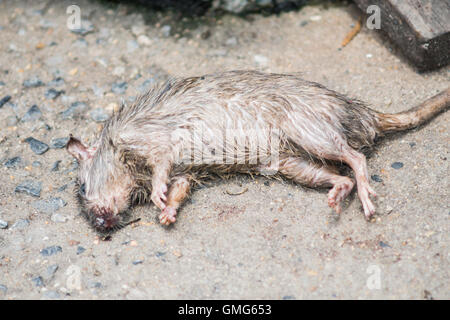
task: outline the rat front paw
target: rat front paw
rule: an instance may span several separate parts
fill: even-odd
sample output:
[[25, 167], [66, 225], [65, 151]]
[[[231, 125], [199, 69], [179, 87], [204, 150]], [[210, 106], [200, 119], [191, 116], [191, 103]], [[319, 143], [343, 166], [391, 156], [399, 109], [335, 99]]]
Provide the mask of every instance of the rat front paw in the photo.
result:
[[164, 203], [167, 199], [165, 195], [165, 194], [167, 191], [167, 187], [165, 184], [161, 184], [156, 187], [153, 188], [151, 196], [151, 199], [156, 206], [162, 210], [164, 210], [166, 207], [165, 203]]

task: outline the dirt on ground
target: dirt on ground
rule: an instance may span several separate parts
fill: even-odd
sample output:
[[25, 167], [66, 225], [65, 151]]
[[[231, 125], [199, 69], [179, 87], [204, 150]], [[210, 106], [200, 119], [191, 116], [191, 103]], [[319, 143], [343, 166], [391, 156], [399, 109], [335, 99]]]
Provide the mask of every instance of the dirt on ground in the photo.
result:
[[73, 190], [77, 165], [63, 148], [70, 133], [91, 143], [105, 120], [122, 102], [129, 104], [142, 92], [171, 76], [191, 76], [233, 69], [254, 69], [270, 72], [301, 72], [305, 79], [319, 82], [332, 89], [367, 102], [376, 110], [394, 112], [404, 111], [450, 86], [450, 67], [423, 74], [418, 73], [385, 37], [364, 27], [343, 49], [341, 43], [357, 22], [360, 14], [354, 5], [326, 6], [317, 5], [275, 15], [208, 15], [191, 19], [172, 12], [156, 12], [140, 6], [98, 1], [78, 1], [84, 28], [76, 33], [67, 28], [67, 9], [75, 1], [0, 1], [0, 240], [0, 299], [412, 299], [450, 299], [449, 280], [449, 113], [444, 113], [423, 127], [384, 139], [371, 154], [368, 163], [371, 184], [378, 194], [376, 216], [366, 222], [358, 197], [352, 194], [340, 218], [327, 206], [327, 190], [310, 189], [287, 182], [239, 176], [228, 181], [214, 183], [193, 193], [180, 212], [176, 224], [168, 228], [158, 225], [158, 212], [152, 204], [133, 209], [133, 217], [141, 220], [113, 234], [110, 239], [101, 239], [79, 213]]

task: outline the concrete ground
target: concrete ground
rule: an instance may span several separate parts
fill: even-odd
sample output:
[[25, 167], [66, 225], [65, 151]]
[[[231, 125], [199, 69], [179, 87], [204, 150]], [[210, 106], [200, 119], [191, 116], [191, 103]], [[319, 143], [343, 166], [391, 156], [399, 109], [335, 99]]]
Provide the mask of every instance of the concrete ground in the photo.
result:
[[[270, 72], [302, 72], [304, 78], [322, 83], [330, 88], [368, 102], [376, 109], [385, 112], [397, 112], [409, 108], [450, 86], [450, 67], [424, 74], [417, 73], [390, 42], [375, 32], [365, 28], [343, 49], [340, 44], [357, 20], [355, 6], [308, 6], [298, 11], [269, 16], [252, 15], [245, 18], [227, 15], [216, 18], [209, 16], [195, 20], [180, 19], [169, 13], [156, 13], [143, 8], [116, 4], [105, 1], [78, 1], [82, 16], [91, 23], [85, 26], [86, 35], [75, 34], [67, 28], [66, 9], [73, 1], [0, 1], [0, 98], [12, 96], [0, 109], [0, 299], [341, 299], [450, 299], [449, 274], [449, 113], [444, 113], [424, 127], [383, 140], [368, 159], [371, 182], [378, 194], [376, 217], [370, 222], [365, 221], [359, 200], [353, 195], [341, 216], [337, 217], [327, 205], [326, 190], [314, 190], [284, 182], [240, 176], [196, 191], [180, 212], [177, 223], [171, 228], [160, 227], [156, 218], [158, 213], [153, 205], [138, 207], [132, 213], [141, 221], [116, 232], [108, 242], [100, 239], [79, 214], [72, 190], [76, 168], [72, 159], [54, 139], [67, 137], [70, 133], [92, 142], [102, 120], [123, 100], [129, 102], [149, 86], [170, 76], [198, 75], [230, 69], [257, 69]], [[27, 137], [32, 137], [50, 146], [49, 150], [39, 155], [46, 147]], [[230, 195], [226, 192], [246, 190], [241, 195]]]

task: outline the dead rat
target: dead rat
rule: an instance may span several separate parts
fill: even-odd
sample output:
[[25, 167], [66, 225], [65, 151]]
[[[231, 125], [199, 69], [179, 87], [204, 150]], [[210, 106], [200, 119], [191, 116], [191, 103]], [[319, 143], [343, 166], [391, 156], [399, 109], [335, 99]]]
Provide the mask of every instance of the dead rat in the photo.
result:
[[376, 194], [369, 183], [366, 159], [361, 150], [373, 146], [377, 138], [389, 132], [405, 130], [422, 124], [450, 106], [450, 88], [413, 109], [395, 114], [385, 114], [374, 111], [359, 101], [350, 99], [319, 84], [304, 80], [295, 75], [269, 74], [253, 71], [231, 71], [217, 74], [171, 80], [141, 96], [130, 106], [123, 106], [106, 123], [97, 141], [90, 148], [72, 136], [66, 148], [79, 162], [77, 193], [83, 213], [97, 230], [103, 232], [113, 230], [125, 224], [125, 214], [133, 204], [150, 200], [162, 211], [159, 217], [161, 224], [168, 225], [175, 222], [177, 211], [193, 185], [209, 178], [238, 172], [281, 176], [311, 187], [331, 187], [328, 196], [328, 203], [337, 213], [341, 213], [341, 203], [351, 192], [355, 183], [353, 179], [339, 174], [336, 164], [345, 163], [353, 170], [359, 198], [367, 219], [374, 214], [375, 208], [370, 198]]

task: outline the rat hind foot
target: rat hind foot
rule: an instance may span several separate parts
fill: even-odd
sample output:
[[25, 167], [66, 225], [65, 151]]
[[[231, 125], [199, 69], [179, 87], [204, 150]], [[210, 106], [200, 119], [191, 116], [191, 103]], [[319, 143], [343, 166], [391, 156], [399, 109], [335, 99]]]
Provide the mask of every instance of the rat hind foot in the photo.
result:
[[350, 193], [354, 186], [353, 180], [347, 177], [340, 177], [340, 181], [336, 181], [333, 187], [328, 194], [328, 205], [335, 210], [338, 215], [342, 212], [341, 204]]
[[[362, 204], [366, 219], [369, 219], [375, 212], [375, 207], [372, 202], [369, 196], [370, 195], [376, 197], [376, 193], [374, 191], [370, 186], [366, 180], [366, 183], [360, 181], [360, 184], [358, 184], [358, 194], [360, 198]], [[363, 181], [366, 179], [362, 179]]]
[[177, 212], [175, 208], [167, 206], [166, 208], [162, 210], [161, 214], [159, 216], [160, 224], [164, 225], [168, 225], [167, 226], [176, 221], [176, 216]]
[[330, 165], [326, 166], [316, 163], [312, 163], [304, 159], [292, 157], [287, 157], [281, 159], [280, 164], [279, 171], [288, 178], [294, 180], [295, 182], [313, 187], [328, 186], [332, 186], [332, 188], [328, 194], [328, 205], [334, 209], [339, 214], [342, 212], [341, 203], [350, 193], [354, 186], [354, 181], [348, 177], [339, 175], [336, 169]]
[[343, 159], [353, 170], [355, 174], [355, 178], [357, 183], [358, 195], [362, 204], [364, 212], [366, 219], [369, 219], [375, 212], [375, 207], [370, 199], [370, 195], [376, 197], [375, 191], [370, 187], [368, 179], [368, 175], [366, 159], [364, 155], [350, 148], [347, 153], [344, 154]]

